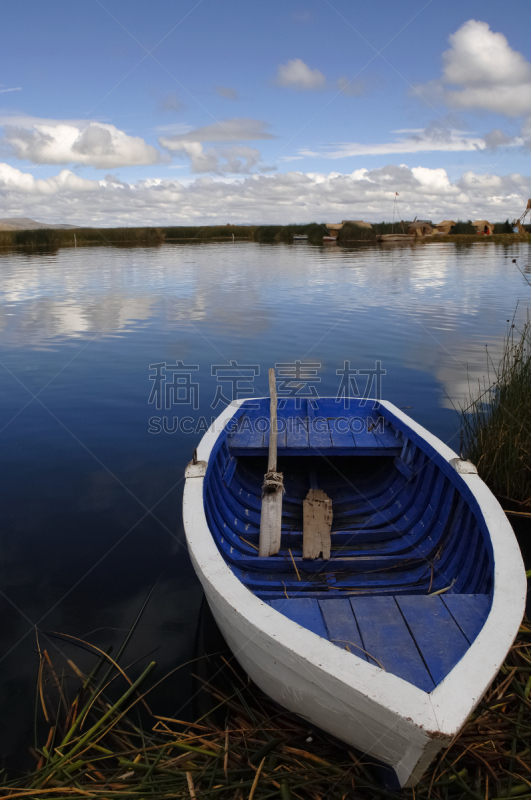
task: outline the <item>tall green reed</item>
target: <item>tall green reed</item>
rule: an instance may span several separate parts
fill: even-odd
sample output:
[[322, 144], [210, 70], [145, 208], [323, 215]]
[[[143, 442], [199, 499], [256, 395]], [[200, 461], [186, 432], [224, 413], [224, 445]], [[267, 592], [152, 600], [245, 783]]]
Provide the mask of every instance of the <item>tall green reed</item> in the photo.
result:
[[526, 506], [531, 505], [531, 323], [529, 319], [519, 330], [512, 322], [504, 342], [502, 355], [498, 363], [494, 362], [487, 349], [487, 375], [471, 390], [467, 400], [460, 410], [465, 454], [476, 466], [479, 474], [495, 494]]

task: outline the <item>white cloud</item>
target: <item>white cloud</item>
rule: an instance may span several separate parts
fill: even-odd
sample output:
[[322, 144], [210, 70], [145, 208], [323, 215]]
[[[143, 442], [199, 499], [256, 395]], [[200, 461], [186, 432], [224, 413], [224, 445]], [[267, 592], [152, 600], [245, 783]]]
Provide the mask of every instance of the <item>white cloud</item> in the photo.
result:
[[498, 176], [467, 172], [457, 181], [451, 182], [445, 170], [391, 165], [377, 169], [361, 168], [349, 175], [293, 172], [273, 175], [255, 175], [228, 179], [200, 177], [186, 181], [171, 179], [151, 179], [129, 184], [110, 175], [99, 181], [84, 180], [66, 169], [46, 181], [0, 163], [0, 197], [4, 216], [28, 216], [44, 221], [106, 226], [117, 225], [215, 224], [222, 222], [269, 223], [356, 218], [378, 220], [391, 218], [395, 192], [399, 192], [401, 213], [405, 218], [460, 219], [476, 218], [499, 219], [512, 218], [531, 194], [531, 178], [517, 174]]
[[226, 99], [234, 100], [238, 100], [239, 98], [238, 92], [234, 89], [230, 87], [220, 86], [216, 86], [215, 89], [218, 94], [222, 97]]
[[205, 150], [200, 142], [180, 141], [171, 148], [174, 154], [187, 156], [190, 160], [191, 169], [192, 173], [210, 173], [223, 174], [227, 173], [246, 174], [250, 172], [253, 167], [257, 165], [260, 159], [260, 150], [242, 145], [236, 145], [225, 148], [212, 148]]
[[432, 169], [423, 167], [413, 167], [411, 171], [414, 177], [424, 189], [444, 193], [451, 190], [451, 184], [445, 169], [441, 168]]
[[77, 125], [72, 121], [42, 120], [30, 118], [4, 118], [4, 137], [11, 146], [17, 157], [26, 159], [34, 163], [55, 164], [67, 164], [71, 163], [89, 165], [98, 168], [111, 168], [158, 163], [161, 159], [159, 151], [139, 137], [130, 136], [113, 125], [96, 122], [81, 122]]
[[445, 66], [443, 79], [446, 84], [489, 84], [516, 85], [528, 82], [531, 78], [531, 67], [522, 55], [511, 48], [504, 34], [492, 32], [486, 22], [469, 20], [454, 34], [449, 37], [451, 48], [442, 55]]
[[170, 123], [164, 125], [156, 126], [153, 130], [160, 134], [173, 135], [181, 135], [186, 133], [192, 130], [192, 126], [188, 125], [184, 123]]
[[180, 142], [218, 142], [241, 141], [275, 139], [275, 136], [267, 131], [268, 123], [260, 120], [245, 118], [231, 118], [202, 127], [184, 132], [171, 137], [164, 137], [159, 140], [162, 147], [172, 150], [181, 150]]
[[531, 150], [531, 116], [524, 121], [521, 132], [524, 139], [524, 148], [527, 150]]
[[12, 88], [0, 88], [0, 94], [3, 93], [8, 93], [17, 91], [21, 91], [23, 89], [20, 87], [14, 87]]
[[531, 109], [531, 65], [522, 54], [512, 49], [503, 33], [493, 32], [485, 21], [470, 20], [449, 37], [450, 49], [443, 53], [443, 73], [440, 79], [418, 89], [424, 94], [439, 93], [449, 106], [459, 109], [480, 109], [511, 116], [528, 115]]
[[57, 195], [60, 191], [74, 194], [98, 191], [100, 185], [98, 181], [87, 180], [77, 176], [69, 170], [63, 170], [56, 176], [46, 179], [37, 179], [30, 173], [25, 173], [5, 163], [0, 163], [0, 195], [6, 191], [12, 192], [17, 194], [31, 196], [40, 198], [44, 195]]
[[160, 145], [175, 155], [187, 156], [190, 160], [193, 173], [222, 173], [247, 174], [260, 160], [260, 150], [240, 144], [234, 144], [229, 147], [204, 149], [203, 142], [236, 142], [276, 138], [266, 130], [268, 124], [259, 120], [244, 118], [233, 118], [171, 136], [162, 136], [159, 140]]
[[514, 144], [514, 140], [512, 140], [509, 136], [499, 129], [494, 129], [487, 133], [484, 138], [485, 144], [487, 148], [494, 150], [501, 146], [508, 146]]
[[260, 159], [260, 150], [244, 146], [233, 146], [233, 147], [219, 150], [220, 159], [225, 159], [225, 163], [221, 165], [221, 171], [231, 173], [249, 173], [253, 167], [257, 165]]
[[326, 80], [323, 74], [317, 69], [312, 69], [304, 62], [300, 58], [290, 60], [285, 64], [279, 66], [275, 81], [278, 86], [286, 87], [296, 89], [301, 91], [308, 90], [314, 90], [322, 88], [326, 85]]
[[411, 135], [398, 138], [394, 141], [381, 143], [344, 143], [317, 151], [304, 149], [298, 152], [304, 156], [315, 157], [319, 156], [329, 159], [338, 159], [348, 157], [376, 155], [408, 154], [426, 152], [451, 152], [484, 150], [487, 146], [492, 148], [492, 137], [489, 145], [484, 138], [464, 134], [436, 123], [431, 125], [424, 129], [415, 130], [395, 131], [396, 134], [407, 133]]

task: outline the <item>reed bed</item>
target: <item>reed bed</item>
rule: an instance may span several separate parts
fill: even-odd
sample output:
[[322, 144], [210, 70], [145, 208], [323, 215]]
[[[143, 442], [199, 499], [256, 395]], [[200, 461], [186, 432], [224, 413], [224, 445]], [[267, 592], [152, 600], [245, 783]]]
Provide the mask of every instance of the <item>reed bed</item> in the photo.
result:
[[280, 242], [291, 243], [294, 235], [308, 235], [308, 243], [321, 245], [323, 237], [330, 234], [324, 223], [310, 223], [312, 224], [300, 225], [295, 224], [280, 226], [282, 225], [268, 225], [255, 227], [252, 232], [252, 239], [257, 242], [264, 243]]
[[[396, 798], [396, 794], [382, 785], [371, 761], [306, 724], [265, 697], [239, 672], [230, 654], [216, 657], [214, 678], [203, 680], [201, 691], [210, 698], [211, 711], [193, 723], [154, 713], [149, 706], [148, 682], [152, 676], [153, 662], [126, 675], [116, 659], [100, 651], [91, 674], [85, 674], [69, 659], [68, 670], [78, 683], [73, 702], [67, 700], [67, 689], [47, 651], [39, 649], [37, 700], [43, 728], [42, 743], [32, 751], [37, 762], [34, 771], [21, 777], [3, 779], [0, 798], [44, 798], [51, 800], [70, 798], [137, 798], [197, 800], [231, 799], [238, 800], [328, 800]], [[531, 798], [531, 625], [524, 620], [517, 639], [495, 681], [459, 736], [440, 756], [416, 788], [402, 793], [409, 800]], [[116, 682], [121, 681], [125, 689], [109, 699]]]
[[495, 364], [487, 351], [487, 375], [471, 393], [461, 412], [465, 455], [476, 465], [479, 474], [495, 494], [503, 500], [513, 501], [522, 506], [525, 512], [531, 505], [531, 323], [529, 319], [520, 330], [514, 324], [510, 325], [499, 364]]
[[[155, 246], [167, 242], [195, 242], [244, 240], [262, 243], [284, 242], [291, 243], [295, 234], [307, 234], [309, 243], [318, 245], [322, 244], [322, 237], [330, 233], [323, 222], [304, 224], [272, 225], [234, 225], [142, 227], [49, 229], [23, 230], [0, 230], [0, 247], [11, 248], [15, 247], [56, 249], [66, 247], [95, 245], [110, 246]], [[340, 232], [339, 242], [366, 240], [371, 241], [381, 234], [403, 232], [401, 221], [374, 223], [372, 229], [362, 228], [349, 222]], [[443, 240], [457, 241], [456, 234], [468, 234], [462, 240], [507, 242], [509, 235], [511, 240], [527, 240], [531, 231], [531, 226], [526, 226], [527, 235], [510, 234], [507, 230], [507, 223], [497, 223], [495, 227], [496, 236], [478, 237], [473, 226], [459, 222], [454, 232]], [[441, 241], [442, 237], [428, 238], [422, 241]]]
[[150, 227], [140, 228], [104, 228], [48, 229], [0, 231], [0, 246], [7, 247], [46, 248], [56, 249], [60, 247], [70, 247], [88, 245], [118, 245], [159, 244], [164, 241], [164, 234], [162, 228]]

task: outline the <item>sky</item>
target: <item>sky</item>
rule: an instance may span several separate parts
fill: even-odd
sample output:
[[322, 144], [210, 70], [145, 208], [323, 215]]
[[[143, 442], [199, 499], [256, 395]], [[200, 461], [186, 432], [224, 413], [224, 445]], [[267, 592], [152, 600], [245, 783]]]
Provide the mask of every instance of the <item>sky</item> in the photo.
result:
[[356, 3], [351, 0], [173, 0], [47, 0], [20, 0], [2, 7], [2, 47], [0, 55], [0, 217], [31, 217], [43, 222], [106, 226], [294, 223], [405, 218], [503, 220], [521, 215], [531, 191], [531, 6], [519, 0], [515, 3], [406, 0], [402, 2]]

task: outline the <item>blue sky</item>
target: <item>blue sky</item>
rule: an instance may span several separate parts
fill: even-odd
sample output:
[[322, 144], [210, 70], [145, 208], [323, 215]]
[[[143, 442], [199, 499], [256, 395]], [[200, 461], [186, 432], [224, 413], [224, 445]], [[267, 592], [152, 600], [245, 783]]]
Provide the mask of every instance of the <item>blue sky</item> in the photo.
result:
[[531, 8], [519, 2], [509, 8], [495, 2], [416, 2], [360, 4], [338, 0], [268, 3], [210, 0], [183, 2], [124, 0], [85, 0], [81, 3], [21, 1], [2, 8], [3, 47], [0, 59], [0, 217], [31, 216], [47, 221], [94, 224], [186, 224], [390, 218], [395, 190], [405, 216], [502, 219], [519, 213], [531, 191], [529, 162], [531, 151]]

